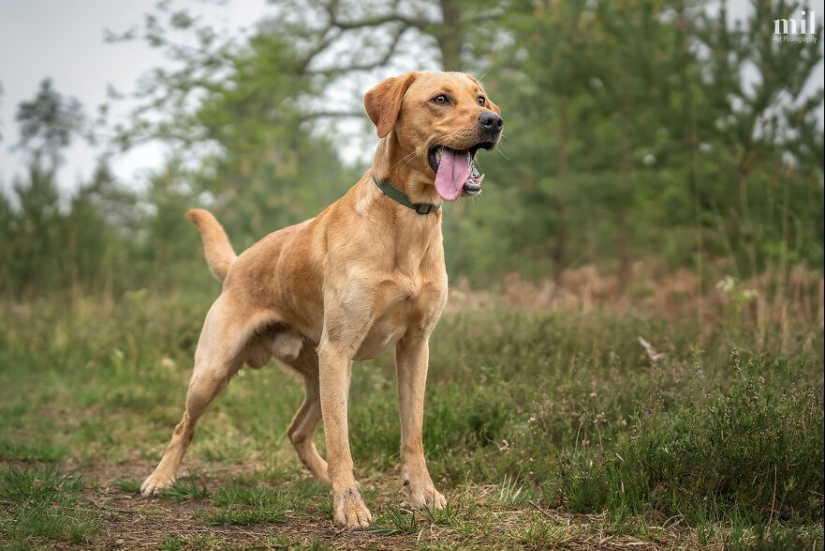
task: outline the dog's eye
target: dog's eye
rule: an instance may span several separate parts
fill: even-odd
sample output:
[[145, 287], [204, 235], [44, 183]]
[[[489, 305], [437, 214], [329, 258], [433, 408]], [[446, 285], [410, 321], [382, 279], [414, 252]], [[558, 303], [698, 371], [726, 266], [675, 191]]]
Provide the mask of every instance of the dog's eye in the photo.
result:
[[477, 100], [479, 105], [483, 107], [486, 105], [486, 100], [483, 96], [479, 96]]
[[444, 105], [449, 104], [449, 98], [444, 94], [439, 94], [432, 99], [433, 103]]

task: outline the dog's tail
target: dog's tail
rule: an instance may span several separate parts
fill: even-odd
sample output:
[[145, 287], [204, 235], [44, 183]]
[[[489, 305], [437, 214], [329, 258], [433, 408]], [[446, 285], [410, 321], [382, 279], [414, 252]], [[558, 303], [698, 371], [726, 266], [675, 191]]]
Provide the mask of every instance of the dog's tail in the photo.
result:
[[215, 277], [221, 281], [225, 280], [228, 270], [237, 258], [226, 233], [221, 225], [211, 213], [202, 209], [190, 209], [186, 215], [200, 230], [207, 262], [210, 270]]

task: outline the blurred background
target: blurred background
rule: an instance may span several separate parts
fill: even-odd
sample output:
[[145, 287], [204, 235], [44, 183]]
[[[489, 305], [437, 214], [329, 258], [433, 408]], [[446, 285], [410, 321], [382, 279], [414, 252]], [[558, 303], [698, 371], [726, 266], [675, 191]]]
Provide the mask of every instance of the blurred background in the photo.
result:
[[188, 208], [202, 206], [216, 213], [239, 252], [269, 232], [312, 216], [346, 192], [370, 164], [377, 139], [362, 106], [363, 93], [386, 77], [410, 70], [458, 70], [478, 75], [505, 117], [505, 136], [498, 151], [478, 155], [486, 189], [480, 198], [447, 205], [444, 218], [445, 245], [454, 301], [461, 305], [489, 293], [524, 307], [639, 308], [675, 318], [693, 312], [709, 301], [725, 301], [755, 320], [792, 314], [823, 326], [823, 2], [766, 1], [558, 0], [258, 0], [65, 3], [41, 0], [0, 3], [0, 293], [7, 304], [46, 298], [98, 298], [115, 305], [125, 294], [143, 289], [163, 296], [215, 294], [219, 288], [204, 266], [198, 232], [183, 217]]

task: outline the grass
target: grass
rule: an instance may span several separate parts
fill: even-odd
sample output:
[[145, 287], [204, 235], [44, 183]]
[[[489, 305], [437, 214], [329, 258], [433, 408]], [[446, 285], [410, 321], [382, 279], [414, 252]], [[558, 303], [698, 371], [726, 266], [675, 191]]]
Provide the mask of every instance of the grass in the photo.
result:
[[78, 544], [91, 542], [94, 537], [101, 533], [103, 524], [92, 511], [78, 505], [80, 491], [85, 485], [82, 479], [62, 472], [59, 466], [52, 465], [47, 467], [26, 468], [14, 466], [4, 466], [0, 468], [0, 503], [4, 504], [0, 512], [0, 533], [7, 539], [24, 547], [31, 538], [42, 538]]
[[251, 525], [263, 522], [275, 523], [280, 522], [286, 522], [285, 513], [289, 508], [288, 498], [282, 493], [263, 487], [253, 488], [222, 488], [217, 491], [214, 497], [214, 502], [218, 509], [211, 511], [201, 511], [199, 515], [211, 524]]
[[204, 485], [198, 484], [197, 480], [191, 475], [185, 478], [180, 478], [167, 488], [163, 489], [161, 492], [162, 497], [178, 501], [197, 499], [205, 499], [210, 497], [210, 492]]
[[[524, 312], [505, 307], [468, 308], [445, 315], [432, 339], [425, 419], [425, 447], [431, 474], [450, 504], [445, 511], [407, 511], [397, 471], [399, 436], [394, 367], [389, 356], [354, 366], [349, 421], [352, 450], [364, 497], [377, 519], [368, 533], [340, 534], [333, 526], [329, 490], [307, 478], [284, 433], [302, 398], [302, 382], [286, 369], [271, 364], [260, 371], [241, 371], [205, 415], [182, 467], [193, 471], [154, 501], [138, 497], [140, 483], [156, 464], [181, 414], [194, 346], [209, 300], [139, 294], [113, 306], [90, 300], [68, 304], [8, 305], [0, 319], [0, 540], [3, 548], [146, 546], [165, 549], [203, 549], [258, 546], [316, 548], [387, 546], [395, 548], [585, 548], [595, 540], [635, 548], [823, 549], [823, 329], [816, 324], [785, 334], [780, 347], [743, 324], [734, 329], [699, 327], [695, 319], [670, 323], [649, 316], [575, 311]], [[315, 442], [323, 454], [323, 434]]]

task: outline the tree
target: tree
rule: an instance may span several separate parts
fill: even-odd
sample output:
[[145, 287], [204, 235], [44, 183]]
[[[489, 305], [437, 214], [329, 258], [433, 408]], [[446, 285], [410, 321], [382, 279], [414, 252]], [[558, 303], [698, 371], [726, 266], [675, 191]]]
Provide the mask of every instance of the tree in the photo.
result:
[[89, 292], [100, 283], [109, 284], [113, 278], [112, 252], [124, 247], [115, 225], [129, 219], [125, 205], [133, 203], [131, 195], [119, 189], [103, 159], [91, 181], [83, 184], [72, 198], [64, 197], [59, 193], [56, 176], [65, 149], [82, 130], [85, 119], [82, 106], [78, 101], [60, 94], [48, 78], [42, 82], [35, 99], [19, 104], [16, 119], [20, 126], [20, 141], [15, 147], [26, 159], [28, 171], [25, 176], [14, 178], [11, 202], [3, 195], [0, 205], [0, 271], [0, 293], [9, 294], [19, 299], [36, 295]]
[[55, 171], [63, 160], [60, 150], [69, 146], [75, 134], [79, 133], [85, 120], [81, 104], [74, 98], [66, 98], [54, 89], [51, 79], [42, 80], [36, 97], [32, 101], [20, 103], [15, 119], [20, 124], [20, 141], [16, 147], [22, 150], [29, 158], [29, 164], [43, 164], [46, 170]]
[[57, 263], [66, 250], [59, 241], [65, 235], [56, 223], [60, 216], [60, 200], [55, 180], [56, 171], [62, 161], [61, 150], [69, 145], [82, 120], [82, 109], [76, 100], [64, 97], [54, 89], [50, 79], [44, 79], [34, 99], [20, 104], [15, 117], [20, 126], [20, 142], [14, 147], [27, 158], [28, 174], [26, 178], [15, 178], [12, 188], [20, 208], [17, 212], [4, 208], [5, 242], [2, 247], [8, 276], [3, 291], [19, 292], [27, 288], [40, 290], [53, 281]]
[[[814, 112], [823, 96], [803, 96], [800, 89], [820, 55], [805, 45], [802, 54], [776, 51], [767, 21], [784, 13], [766, 2], [754, 2], [755, 16], [739, 28], [725, 26], [725, 16], [711, 17], [703, 0], [610, 0], [595, 2], [500, 0], [480, 7], [463, 0], [368, 1], [342, 0], [272, 1], [273, 15], [239, 38], [224, 36], [167, 1], [138, 28], [114, 39], [145, 39], [178, 63], [176, 69], [155, 71], [144, 79], [136, 95], [144, 102], [130, 125], [118, 130], [124, 148], [144, 140], [161, 139], [174, 146], [167, 167], [152, 180], [152, 203], [168, 201], [169, 213], [205, 198], [243, 247], [271, 229], [311, 216], [346, 190], [358, 175], [363, 158], [342, 160], [340, 120], [361, 120], [367, 128], [360, 96], [385, 74], [423, 67], [469, 70], [483, 77], [488, 91], [505, 112], [505, 138], [492, 163], [482, 153], [478, 161], [488, 176], [482, 200], [449, 206], [443, 223], [449, 270], [489, 284], [511, 269], [536, 278], [594, 261], [615, 272], [622, 287], [629, 285], [633, 260], [655, 256], [668, 267], [692, 265], [701, 269], [704, 257], [751, 257], [748, 270], [758, 270], [768, 258], [816, 259], [822, 256], [821, 224], [795, 221], [821, 219], [822, 134]], [[755, 88], [746, 82], [745, 67], [753, 64], [765, 75]], [[371, 150], [373, 133], [355, 136]], [[786, 12], [798, 4], [780, 4]]]
[[[822, 212], [823, 132], [815, 111], [822, 106], [823, 88], [820, 81], [812, 94], [808, 89], [815, 69], [823, 60], [820, 44], [823, 37], [822, 24], [817, 25], [816, 41], [792, 43], [776, 41], [773, 21], [797, 16], [806, 8], [802, 2], [792, 1], [769, 2], [753, 0], [748, 18], [729, 27], [724, 2], [716, 18], [704, 13], [697, 21], [696, 37], [708, 53], [700, 86], [706, 105], [697, 138], [704, 147], [703, 158], [708, 160], [721, 177], [706, 179], [697, 187], [699, 201], [712, 207], [737, 259], [739, 270], [760, 271], [768, 258], [788, 260], [791, 253], [814, 260], [814, 266], [822, 263], [822, 233], [818, 224], [809, 228], [788, 222], [788, 213], [809, 212], [812, 216]], [[786, 250], [789, 243], [797, 243], [793, 251]]]

